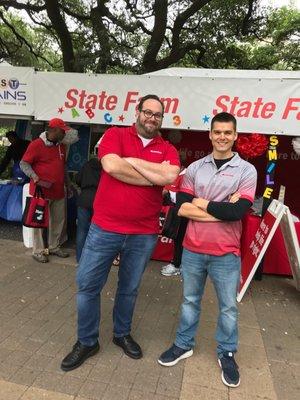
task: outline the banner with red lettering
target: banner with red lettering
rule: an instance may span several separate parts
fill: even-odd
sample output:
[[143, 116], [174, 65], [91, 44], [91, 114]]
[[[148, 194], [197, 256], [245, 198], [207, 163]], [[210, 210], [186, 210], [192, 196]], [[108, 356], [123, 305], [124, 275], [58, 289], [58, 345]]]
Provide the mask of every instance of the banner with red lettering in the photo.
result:
[[145, 95], [151, 93], [157, 94], [165, 104], [165, 115], [162, 127], [177, 129], [190, 129], [200, 131], [208, 131], [213, 114], [224, 111], [234, 114], [238, 120], [238, 128], [240, 132], [253, 132], [270, 134], [299, 135], [300, 109], [300, 80], [295, 79], [273, 78], [274, 74], [269, 78], [240, 78], [236, 70], [236, 78], [214, 77], [216, 78], [199, 77], [155, 76], [95, 75], [70, 73], [38, 72], [35, 77], [35, 118], [39, 120], [48, 120], [54, 117], [59, 117], [68, 122], [116, 125], [131, 125], [135, 120], [136, 108], [140, 98]]

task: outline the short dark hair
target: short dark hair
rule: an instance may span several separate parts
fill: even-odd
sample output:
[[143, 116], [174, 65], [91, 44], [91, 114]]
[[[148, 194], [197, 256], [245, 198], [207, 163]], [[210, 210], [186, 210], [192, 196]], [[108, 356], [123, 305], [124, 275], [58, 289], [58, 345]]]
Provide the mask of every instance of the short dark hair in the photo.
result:
[[16, 132], [12, 130], [9, 131], [5, 133], [7, 134], [5, 135], [7, 138], [10, 137], [18, 137]]
[[222, 112], [217, 114], [212, 118], [211, 123], [211, 130], [212, 132], [214, 122], [232, 122], [234, 127], [235, 132], [237, 127], [237, 122], [235, 117], [231, 114], [226, 112]]
[[147, 100], [152, 99], [157, 101], [161, 104], [162, 110], [162, 114], [164, 114], [164, 105], [163, 103], [157, 95], [151, 94], [150, 94], [143, 96], [140, 100], [137, 108], [139, 112], [140, 111], [141, 111], [143, 107], [144, 102]]

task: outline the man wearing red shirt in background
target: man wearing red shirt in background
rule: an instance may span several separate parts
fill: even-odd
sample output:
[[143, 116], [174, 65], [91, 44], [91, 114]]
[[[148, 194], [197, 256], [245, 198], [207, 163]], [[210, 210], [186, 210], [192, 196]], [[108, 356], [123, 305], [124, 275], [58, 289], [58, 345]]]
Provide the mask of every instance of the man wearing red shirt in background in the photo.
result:
[[91, 226], [80, 259], [77, 275], [78, 340], [71, 351], [62, 362], [61, 367], [65, 372], [77, 368], [89, 357], [93, 355], [99, 350], [100, 296], [101, 291], [106, 282], [113, 261], [120, 252], [119, 281], [114, 303], [113, 318], [114, 325], [113, 342], [122, 348], [129, 357], [137, 359], [142, 357], [142, 350], [130, 335], [132, 318], [138, 291], [142, 276], [156, 243], [159, 230], [159, 216], [162, 204], [162, 187], [174, 181], [179, 172], [179, 159], [177, 151], [172, 145], [162, 139], [159, 130], [162, 124], [164, 108], [159, 98], [154, 95], [147, 95], [141, 99], [138, 106], [136, 124], [130, 127], [114, 127], [107, 130], [100, 143], [98, 153], [103, 169], [94, 204], [94, 213]]
[[[49, 199], [49, 220], [48, 239], [49, 253], [64, 258], [70, 255], [60, 248], [60, 242], [65, 220], [65, 191], [64, 187], [65, 179], [66, 147], [61, 142], [64, 138], [66, 131], [70, 130], [63, 120], [56, 118], [52, 118], [49, 122], [47, 131], [41, 133], [40, 137], [32, 141], [29, 145], [20, 163], [20, 167], [27, 176], [31, 178], [30, 183], [30, 195], [34, 195], [36, 185], [40, 186], [46, 199]], [[44, 263], [48, 262], [48, 250], [45, 249], [45, 244], [43, 238], [43, 229], [33, 228], [33, 257], [36, 261]]]

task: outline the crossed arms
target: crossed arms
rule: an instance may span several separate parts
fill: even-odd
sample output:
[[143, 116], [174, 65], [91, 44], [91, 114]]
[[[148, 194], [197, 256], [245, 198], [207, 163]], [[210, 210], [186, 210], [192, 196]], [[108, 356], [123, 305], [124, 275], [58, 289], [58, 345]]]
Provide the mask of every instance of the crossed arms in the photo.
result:
[[231, 221], [236, 221], [242, 219], [250, 207], [252, 203], [248, 200], [244, 198], [240, 198], [240, 193], [237, 192], [230, 196], [229, 202], [217, 202], [211, 201], [201, 198], [193, 198], [193, 196], [186, 193], [180, 192], [179, 195], [179, 202], [178, 206], [179, 208], [178, 215], [195, 221], [204, 222]]
[[[102, 157], [101, 161], [103, 168], [108, 174], [125, 183], [138, 186], [151, 186], [155, 185], [162, 186], [173, 183], [179, 173], [179, 167], [172, 165], [167, 161], [160, 163], [155, 163], [136, 158], [127, 157], [123, 158], [115, 154], [108, 154]], [[229, 202], [219, 202], [209, 201], [202, 198], [196, 198], [186, 193], [180, 192], [178, 197], [182, 196], [177, 205], [179, 216], [201, 222], [234, 221], [241, 219], [251, 206], [251, 201], [241, 198], [238, 192], [231, 196]]]
[[182, 204], [178, 212], [178, 215], [195, 221], [202, 222], [214, 222], [221, 221], [209, 214], [205, 211], [195, 205], [192, 200], [192, 204], [187, 202]]
[[179, 173], [180, 169], [178, 166], [172, 165], [167, 161], [160, 163], [155, 163], [132, 157], [123, 158], [115, 154], [108, 154], [102, 157], [101, 161], [103, 169], [110, 175], [116, 179], [128, 184], [140, 186], [150, 186], [157, 185], [162, 186], [173, 183]]

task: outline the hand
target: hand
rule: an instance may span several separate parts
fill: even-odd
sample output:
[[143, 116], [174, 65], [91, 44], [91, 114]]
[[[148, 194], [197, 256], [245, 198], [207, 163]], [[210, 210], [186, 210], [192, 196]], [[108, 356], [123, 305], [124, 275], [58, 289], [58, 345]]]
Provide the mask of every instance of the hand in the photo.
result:
[[241, 195], [239, 192], [237, 192], [233, 193], [233, 194], [229, 196], [229, 202], [231, 203], [235, 203], [240, 199]]
[[32, 178], [33, 182], [36, 184], [40, 179], [37, 175], [33, 177]]
[[200, 207], [200, 200], [199, 202], [200, 198], [193, 198], [192, 203], [194, 205], [197, 207]]
[[76, 191], [76, 190], [73, 185], [69, 185], [71, 186], [67, 186], [66, 189], [67, 198], [69, 199], [73, 197], [75, 195]]
[[201, 209], [205, 211], [207, 210], [207, 208], [209, 201], [203, 198], [195, 198], [192, 200], [192, 204]]
[[134, 164], [134, 158], [132, 157], [124, 157], [123, 160], [124, 160], [129, 163], [129, 164], [133, 166]]

